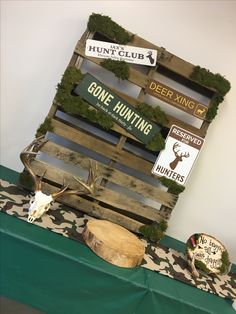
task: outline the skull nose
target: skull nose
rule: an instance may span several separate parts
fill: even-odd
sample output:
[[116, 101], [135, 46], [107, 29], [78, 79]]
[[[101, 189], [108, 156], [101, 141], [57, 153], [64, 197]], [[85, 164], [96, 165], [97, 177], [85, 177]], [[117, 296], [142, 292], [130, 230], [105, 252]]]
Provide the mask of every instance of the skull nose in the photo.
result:
[[36, 210], [34, 210], [32, 214], [28, 216], [28, 217], [27, 221], [30, 223], [34, 222], [34, 221], [36, 217], [33, 216], [36, 214]]

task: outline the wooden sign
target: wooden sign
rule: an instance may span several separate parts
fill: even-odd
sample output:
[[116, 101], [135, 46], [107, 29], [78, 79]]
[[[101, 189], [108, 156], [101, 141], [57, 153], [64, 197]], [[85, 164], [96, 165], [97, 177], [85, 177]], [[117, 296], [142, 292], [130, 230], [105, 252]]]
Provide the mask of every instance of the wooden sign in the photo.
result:
[[170, 179], [174, 180], [178, 183], [184, 185], [192, 168], [195, 161], [204, 142], [204, 139], [194, 134], [175, 125], [173, 125], [170, 130], [168, 136], [166, 140], [165, 150], [161, 151], [158, 157], [152, 170], [152, 173], [160, 176], [164, 176]]
[[150, 66], [155, 66], [157, 57], [157, 50], [137, 47], [133, 46], [128, 46], [112, 43], [100, 41], [90, 39], [86, 39], [86, 45], [85, 52], [86, 56], [90, 56], [98, 58], [109, 58], [113, 60], [120, 61], [124, 61], [128, 63], [132, 63], [145, 65]]
[[93, 106], [109, 115], [114, 121], [145, 144], [149, 143], [152, 138], [160, 131], [160, 127], [141, 115], [139, 112], [126, 101], [117, 95], [106, 86], [94, 77], [87, 73], [76, 88], [75, 87], [74, 93], [80, 96]]
[[[220, 241], [213, 237], [209, 235], [202, 233], [196, 233], [189, 238], [187, 242], [187, 254], [188, 260], [195, 271], [196, 271], [195, 266], [205, 272], [210, 273], [225, 273], [229, 270], [230, 264], [227, 256], [227, 260], [222, 259], [222, 254], [228, 254], [224, 246]], [[224, 270], [221, 263], [225, 264]]]
[[166, 85], [155, 80], [151, 79], [152, 80], [149, 80], [146, 88], [146, 92], [151, 95], [172, 105], [198, 118], [203, 120], [205, 119], [208, 108], [208, 107], [202, 104], [190, 97], [185, 95]]

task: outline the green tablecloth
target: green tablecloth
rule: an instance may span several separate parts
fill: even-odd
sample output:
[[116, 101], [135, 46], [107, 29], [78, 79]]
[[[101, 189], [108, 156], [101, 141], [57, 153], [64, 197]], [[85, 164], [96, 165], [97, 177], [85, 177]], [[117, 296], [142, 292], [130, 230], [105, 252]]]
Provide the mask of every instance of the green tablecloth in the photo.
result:
[[[208, 293], [140, 267], [133, 269], [118, 268], [104, 261], [98, 257], [88, 248], [84, 245], [33, 225], [32, 225], [13, 217], [0, 212], [1, 258], [1, 294], [37, 308], [47, 313], [80, 314], [97, 314], [101, 313], [124, 314], [158, 313], [162, 314], [183, 313], [189, 314], [196, 313], [204, 313], [235, 314], [230, 301]], [[1, 167], [1, 178], [16, 183], [17, 173], [5, 168]], [[167, 236], [164, 240], [169, 246], [179, 244], [179, 250], [182, 244], [177, 242]]]

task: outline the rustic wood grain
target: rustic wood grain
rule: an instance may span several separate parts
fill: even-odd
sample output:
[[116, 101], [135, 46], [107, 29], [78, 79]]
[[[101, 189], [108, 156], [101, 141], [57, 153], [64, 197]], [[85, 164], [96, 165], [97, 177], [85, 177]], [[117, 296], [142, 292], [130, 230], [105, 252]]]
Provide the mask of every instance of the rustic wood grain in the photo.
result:
[[144, 256], [145, 251], [145, 247], [143, 243], [133, 234], [128, 231], [122, 227], [118, 225], [105, 220], [89, 220], [83, 232], [83, 237], [87, 245], [99, 256], [108, 262], [117, 266], [131, 268], [140, 265]]
[[[153, 200], [169, 207], [172, 208], [174, 207], [178, 197], [175, 195], [162, 190], [158, 187], [153, 186], [143, 181], [131, 176], [124, 173], [110, 166], [107, 166], [99, 162], [97, 162], [99, 174], [103, 178], [110, 182], [117, 184], [137, 193], [145, 197]], [[80, 153], [76, 152], [64, 147], [49, 141], [42, 147], [41, 151], [51, 156], [63, 161], [68, 164], [75, 165], [80, 164], [84, 168], [88, 169], [89, 163], [89, 158]]]
[[54, 129], [54, 133], [59, 135], [74, 142], [94, 151], [104, 156], [136, 170], [145, 174], [150, 175], [153, 164], [141, 158], [123, 150], [121, 151], [114, 146], [103, 141], [91, 135], [86, 134], [86, 133], [67, 125], [67, 124], [61, 122], [54, 119], [53, 118], [52, 123]]
[[[160, 221], [164, 218], [157, 209], [139, 202], [136, 200], [128, 196], [112, 190], [108, 188], [97, 185], [97, 195], [88, 195], [91, 197], [102, 202], [114, 207], [140, 216], [154, 221]], [[31, 164], [33, 170], [37, 175], [41, 176], [45, 171], [44, 179], [51, 181], [60, 185], [63, 185], [64, 180], [68, 184], [70, 189], [77, 189], [84, 190], [79, 183], [75, 180], [74, 175], [63, 170], [47, 164], [43, 162], [38, 160], [34, 160]]]

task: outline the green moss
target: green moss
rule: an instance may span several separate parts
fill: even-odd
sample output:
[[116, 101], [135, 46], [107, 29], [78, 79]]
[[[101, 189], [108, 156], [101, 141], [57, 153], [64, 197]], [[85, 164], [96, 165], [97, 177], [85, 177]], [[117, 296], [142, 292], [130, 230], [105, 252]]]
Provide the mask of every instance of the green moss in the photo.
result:
[[216, 89], [221, 96], [225, 96], [230, 89], [231, 87], [230, 82], [221, 75], [217, 73], [218, 74], [214, 74], [207, 69], [196, 66], [190, 76], [191, 79], [203, 85]]
[[163, 237], [168, 226], [166, 221], [164, 220], [162, 220], [158, 225], [157, 223], [150, 225], [144, 225], [139, 228], [139, 232], [144, 236], [144, 238], [155, 243], [158, 243]]
[[217, 73], [218, 74], [213, 74], [208, 70], [199, 66], [196, 66], [190, 76], [191, 79], [205, 86], [212, 88], [213, 88], [218, 91], [217, 92], [213, 98], [213, 100], [211, 106], [208, 110], [206, 116], [206, 117], [210, 122], [214, 119], [217, 114], [218, 108], [220, 103], [224, 101], [224, 96], [228, 93], [231, 87], [231, 86], [230, 82], [221, 75]]
[[164, 149], [165, 147], [165, 142], [161, 134], [159, 133], [157, 133], [146, 146], [146, 148], [152, 151], [159, 151]]
[[212, 100], [211, 106], [208, 110], [206, 116], [206, 118], [210, 121], [212, 121], [215, 117], [217, 115], [218, 107], [219, 109], [219, 104], [223, 101], [224, 97], [218, 94], [215, 94]]
[[225, 251], [223, 251], [222, 254], [221, 258], [222, 264], [219, 269], [220, 273], [220, 274], [224, 274], [228, 272], [230, 264], [229, 257], [228, 253]]
[[164, 186], [168, 187], [168, 191], [171, 193], [178, 195], [183, 192], [185, 188], [184, 186], [179, 184], [172, 180], [165, 177], [160, 177], [159, 180]]
[[168, 119], [164, 111], [158, 106], [157, 106], [154, 108], [151, 106], [145, 103], [142, 103], [138, 104], [137, 108], [140, 112], [142, 114], [146, 117], [153, 120], [159, 124], [160, 125], [164, 126], [168, 124]]
[[116, 23], [108, 16], [93, 13], [89, 18], [88, 25], [87, 25], [89, 30], [93, 32], [98, 32], [115, 41], [120, 44], [126, 44], [132, 40], [133, 36], [130, 36], [126, 30], [122, 27]]
[[19, 184], [23, 186], [27, 189], [32, 190], [34, 189], [34, 185], [35, 185], [34, 181], [30, 174], [26, 171], [24, 170], [21, 174], [20, 172], [19, 179]]
[[195, 260], [194, 265], [195, 263], [196, 268], [198, 268], [198, 269], [203, 271], [203, 272], [207, 274], [211, 273], [213, 272], [209, 269], [207, 267], [202, 261]]
[[52, 123], [50, 118], [45, 118], [44, 122], [39, 126], [36, 132], [35, 136], [36, 138], [46, 134], [48, 130], [49, 131], [53, 131], [53, 128]]
[[100, 65], [110, 71], [114, 73], [117, 78], [124, 80], [129, 78], [129, 65], [124, 61], [120, 61], [109, 59], [105, 59]]
[[113, 121], [109, 116], [104, 113], [90, 107], [90, 105], [79, 96], [73, 96], [72, 91], [75, 85], [80, 82], [84, 75], [79, 70], [74, 67], [68, 67], [65, 72], [63, 76], [60, 84], [58, 84], [56, 97], [56, 101], [61, 104], [64, 111], [70, 114], [82, 116], [83, 117], [94, 123], [98, 123], [102, 127], [105, 129], [110, 129], [113, 125]]

